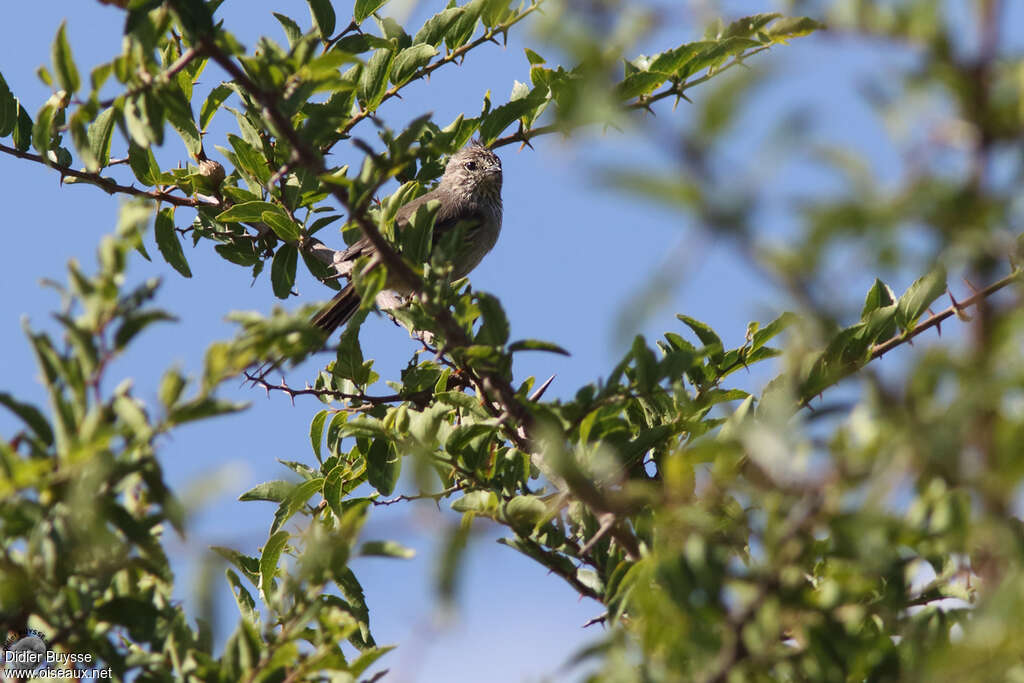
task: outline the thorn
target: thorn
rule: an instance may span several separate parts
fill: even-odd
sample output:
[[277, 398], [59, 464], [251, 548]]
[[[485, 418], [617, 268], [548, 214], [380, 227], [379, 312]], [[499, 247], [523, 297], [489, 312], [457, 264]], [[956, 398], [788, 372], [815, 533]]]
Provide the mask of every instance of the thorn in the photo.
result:
[[968, 287], [972, 292], [973, 294], [977, 295], [980, 291], [965, 277], [964, 276], [963, 280]]
[[947, 293], [949, 296], [958, 319], [964, 322], [970, 322], [973, 318], [965, 312], [965, 307], [957, 301], [951, 291], [947, 289]]
[[553, 374], [529, 397], [530, 402], [535, 402], [540, 399], [552, 383], [556, 376], [557, 375]]
[[523, 139], [520, 147], [520, 151], [525, 147], [527, 147], [534, 151], [536, 151], [535, 150], [532, 145], [528, 138], [524, 138], [526, 139]]

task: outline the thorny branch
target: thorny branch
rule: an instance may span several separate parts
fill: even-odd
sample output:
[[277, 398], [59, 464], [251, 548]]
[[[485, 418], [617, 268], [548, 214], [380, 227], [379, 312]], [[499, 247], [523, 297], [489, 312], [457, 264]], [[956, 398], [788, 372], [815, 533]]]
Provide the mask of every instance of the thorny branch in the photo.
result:
[[137, 188], [133, 185], [124, 185], [119, 183], [111, 178], [102, 176], [98, 173], [77, 170], [67, 166], [58, 165], [50, 162], [40, 155], [20, 150], [0, 143], [0, 152], [26, 160], [52, 167], [60, 173], [62, 181], [64, 177], [71, 177], [97, 186], [111, 194], [118, 193], [147, 198], [177, 206], [194, 207], [212, 205], [210, 201], [199, 198], [191, 198], [178, 196], [164, 190], [144, 190]]

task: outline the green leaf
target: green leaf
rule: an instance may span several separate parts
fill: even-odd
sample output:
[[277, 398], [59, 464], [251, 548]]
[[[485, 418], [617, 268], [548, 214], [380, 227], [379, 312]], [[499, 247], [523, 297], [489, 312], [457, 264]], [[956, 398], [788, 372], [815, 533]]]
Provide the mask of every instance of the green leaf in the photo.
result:
[[336, 516], [340, 518], [344, 514], [343, 498], [346, 491], [346, 484], [353, 486], [352, 482], [359, 479], [359, 474], [346, 463], [341, 463], [332, 468], [324, 480], [322, 495]]
[[310, 497], [321, 491], [324, 483], [324, 477], [317, 477], [304, 482], [295, 487], [280, 504], [276, 512], [270, 533], [276, 533], [289, 519], [306, 505]]
[[529, 95], [509, 102], [494, 109], [484, 116], [480, 126], [479, 133], [481, 142], [486, 145], [494, 141], [507, 127], [520, 118], [547, 104], [546, 88], [535, 88]]
[[206, 130], [214, 115], [221, 105], [234, 91], [229, 85], [222, 83], [214, 88], [207, 97], [203, 104], [200, 113], [199, 122], [201, 130]]
[[406, 48], [397, 54], [390, 75], [390, 82], [397, 86], [405, 85], [418, 70], [429, 63], [432, 58], [438, 54], [438, 50], [434, 46], [424, 43], [419, 43]]
[[375, 438], [372, 443], [366, 455], [367, 471], [367, 481], [384, 496], [390, 495], [393, 491], [398, 479], [401, 469], [401, 457], [385, 438]]
[[163, 311], [155, 310], [127, 313], [114, 334], [114, 347], [118, 350], [123, 350], [131, 340], [151, 324], [156, 322], [175, 321], [175, 317]]
[[508, 351], [514, 353], [514, 352], [531, 350], [551, 352], [567, 356], [571, 355], [567, 350], [551, 342], [531, 339], [519, 340], [508, 345]]
[[482, 314], [483, 321], [473, 343], [499, 346], [504, 345], [508, 338], [510, 329], [506, 314], [497, 299], [489, 294], [480, 293], [475, 297]]
[[273, 11], [273, 15], [281, 25], [284, 31], [290, 47], [294, 47], [297, 42], [302, 38], [302, 31], [298, 24], [288, 16]]
[[269, 226], [279, 238], [288, 243], [293, 243], [297, 241], [301, 234], [301, 227], [289, 218], [280, 208], [275, 206], [272, 210], [268, 210], [261, 213], [261, 220]]
[[[721, 340], [711, 327], [704, 323], [686, 315], [678, 314], [676, 317], [690, 328], [696, 335], [701, 342], [712, 351], [711, 355], [713, 359], [722, 356], [723, 345]], [[717, 346], [717, 352], [713, 350]]]
[[34, 127], [34, 123], [24, 107], [20, 105], [20, 102], [16, 99], [18, 106], [18, 113], [17, 122], [12, 133], [12, 138], [17, 149], [23, 152], [28, 150], [31, 146]]
[[241, 170], [264, 185], [268, 182], [271, 176], [271, 171], [263, 154], [242, 138], [229, 133], [228, 140], [235, 153], [235, 161]]
[[394, 56], [394, 52], [386, 47], [375, 51], [362, 71], [357, 89], [358, 97], [366, 109], [374, 110], [383, 98], [388, 81], [390, 71]]
[[53, 445], [54, 439], [53, 431], [45, 417], [39, 409], [31, 404], [21, 402], [6, 392], [0, 392], [0, 404], [6, 407], [24, 421], [47, 447]]
[[805, 36], [812, 32], [826, 28], [824, 24], [807, 17], [785, 17], [779, 19], [770, 26], [766, 32], [775, 42], [784, 42], [786, 39]]
[[296, 483], [282, 480], [274, 480], [259, 484], [248, 491], [240, 495], [238, 500], [243, 501], [268, 501], [280, 503], [296, 488]]
[[295, 281], [297, 267], [298, 253], [297, 247], [292, 244], [285, 244], [278, 248], [273, 258], [271, 269], [271, 280], [274, 293], [278, 298], [285, 299], [289, 297]]
[[676, 78], [685, 78], [704, 69], [710, 69], [718, 66], [728, 58], [739, 55], [748, 49], [756, 48], [762, 46], [760, 42], [745, 38], [733, 37], [712, 43], [706, 48], [700, 51], [680, 68], [676, 74]]
[[540, 55], [529, 48], [525, 48], [525, 53], [528, 60], [531, 65], [537, 65], [546, 63], [546, 59]]
[[61, 23], [52, 46], [52, 59], [55, 69], [58, 83], [62, 89], [70, 93], [76, 92], [81, 84], [79, 74], [74, 62], [66, 36], [66, 21]]
[[374, 12], [385, 4], [389, 0], [355, 0], [353, 16], [356, 23], [360, 23]]
[[786, 312], [764, 327], [757, 330], [752, 336], [750, 350], [755, 351], [761, 347], [797, 320], [797, 316], [791, 312]]
[[322, 461], [322, 446], [325, 424], [328, 413], [328, 410], [321, 410], [316, 414], [311, 422], [310, 429], [310, 438], [311, 444], [314, 454], [318, 461]]
[[484, 7], [484, 0], [473, 0], [464, 6], [464, 11], [452, 24], [445, 33], [445, 41], [449, 50], [454, 50], [465, 44], [474, 32]]
[[470, 512], [487, 516], [493, 516], [498, 508], [498, 499], [496, 494], [491, 491], [473, 491], [454, 501], [451, 506], [452, 510], [463, 513]]
[[197, 160], [202, 149], [201, 133], [196, 125], [190, 103], [181, 89], [173, 82], [154, 91], [154, 96], [161, 104], [167, 120], [178, 133], [191, 157]]
[[152, 186], [157, 185], [159, 181], [160, 171], [152, 151], [148, 148], [140, 146], [133, 141], [129, 141], [128, 157], [129, 165], [138, 180], [145, 185]]
[[162, 377], [158, 392], [158, 396], [161, 403], [167, 410], [177, 404], [186, 385], [186, 380], [179, 370], [173, 368], [166, 371]]
[[307, 0], [309, 5], [314, 26], [319, 32], [322, 39], [327, 41], [331, 37], [335, 30], [336, 18], [335, 12], [330, 0]]
[[487, 27], [492, 27], [505, 20], [511, 13], [509, 8], [510, 0], [484, 0], [484, 6], [481, 17]]
[[652, 71], [639, 71], [641, 72], [632, 73], [616, 86], [616, 91], [619, 96], [624, 99], [630, 99], [651, 93], [670, 77], [667, 73]]
[[51, 164], [48, 153], [52, 137], [53, 120], [56, 112], [55, 105], [51, 103], [47, 103], [40, 110], [37, 115], [36, 120], [33, 126], [31, 135], [32, 143], [38, 152]]
[[897, 321], [902, 329], [908, 330], [914, 326], [919, 318], [937, 298], [947, 290], [947, 277], [945, 268], [938, 266], [929, 273], [915, 281], [901, 297], [898, 302]]
[[424, 43], [437, 47], [442, 41], [448, 29], [454, 22], [464, 11], [464, 7], [452, 7], [444, 10], [428, 19], [413, 38], [413, 44]]
[[528, 529], [542, 523], [548, 515], [547, 505], [537, 496], [527, 495], [521, 495], [514, 498], [506, 503], [504, 507], [504, 516], [512, 527], [518, 529]]
[[259, 587], [265, 601], [269, 601], [270, 592], [274, 579], [281, 554], [291, 535], [286, 531], [281, 530], [272, 534], [265, 545], [259, 561], [260, 574]]
[[373, 556], [388, 557], [404, 559], [412, 559], [416, 555], [415, 550], [406, 547], [394, 541], [369, 541], [362, 544], [359, 550], [359, 554], [363, 556]]
[[88, 128], [87, 135], [90, 152], [97, 162], [101, 169], [109, 164], [111, 140], [115, 121], [115, 107], [109, 107], [99, 114], [91, 123]]
[[18, 102], [10, 90], [8, 85], [0, 73], [0, 137], [5, 137], [13, 132], [17, 124], [19, 108]]
[[258, 623], [259, 617], [255, 602], [248, 590], [242, 583], [240, 578], [232, 569], [228, 568], [225, 572], [241, 616], [246, 621], [250, 623]]
[[883, 308], [895, 303], [896, 299], [895, 295], [891, 288], [877, 278], [867, 294], [865, 300], [861, 313], [862, 319], [876, 309]]
[[230, 401], [209, 396], [201, 396], [176, 407], [168, 416], [169, 423], [177, 425], [196, 420], [242, 411], [246, 408], [247, 404]]
[[174, 209], [169, 207], [160, 210], [156, 216], [155, 225], [155, 237], [159, 251], [170, 265], [184, 277], [191, 278], [192, 274], [184, 253], [178, 234], [174, 227]]
[[461, 409], [481, 418], [486, 418], [488, 414], [481, 404], [480, 400], [475, 396], [458, 391], [443, 391], [435, 394], [435, 398], [440, 402], [453, 407]]
[[280, 207], [268, 202], [260, 201], [251, 201], [237, 204], [219, 214], [215, 217], [217, 221], [224, 222], [236, 222], [240, 223], [249, 222], [259, 222], [263, 220], [263, 213], [268, 211], [275, 212], [282, 212]]

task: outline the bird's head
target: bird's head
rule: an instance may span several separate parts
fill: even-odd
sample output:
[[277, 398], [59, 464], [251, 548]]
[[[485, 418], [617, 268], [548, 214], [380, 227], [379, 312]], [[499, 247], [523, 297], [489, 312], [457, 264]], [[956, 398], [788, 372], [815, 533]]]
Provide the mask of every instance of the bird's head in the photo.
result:
[[478, 143], [474, 142], [455, 153], [448, 161], [445, 172], [441, 180], [441, 187], [464, 196], [482, 199], [500, 200], [502, 181], [502, 168], [500, 159], [488, 148]]

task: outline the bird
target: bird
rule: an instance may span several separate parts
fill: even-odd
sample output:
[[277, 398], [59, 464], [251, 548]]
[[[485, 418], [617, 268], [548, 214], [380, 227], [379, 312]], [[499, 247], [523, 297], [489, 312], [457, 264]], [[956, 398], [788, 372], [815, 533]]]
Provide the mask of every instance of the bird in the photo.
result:
[[[459, 279], [470, 273], [496, 244], [502, 226], [502, 168], [500, 159], [494, 152], [476, 140], [452, 155], [436, 188], [401, 207], [395, 218], [396, 235], [409, 224], [417, 209], [432, 201], [439, 203], [434, 225], [433, 246], [437, 246], [445, 236], [460, 228], [464, 230], [462, 241], [456, 248], [452, 263], [452, 279]], [[349, 320], [360, 307], [360, 298], [351, 281], [311, 320], [312, 324], [328, 336]], [[371, 257], [367, 269], [380, 262], [375, 248], [368, 238], [363, 237], [335, 257], [335, 267], [339, 274], [350, 276], [356, 260], [365, 256]], [[410, 291], [394, 278], [389, 278], [386, 288], [400, 295], [408, 295]]]

